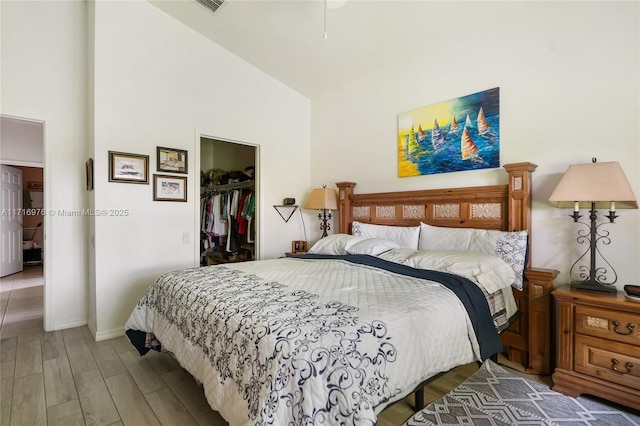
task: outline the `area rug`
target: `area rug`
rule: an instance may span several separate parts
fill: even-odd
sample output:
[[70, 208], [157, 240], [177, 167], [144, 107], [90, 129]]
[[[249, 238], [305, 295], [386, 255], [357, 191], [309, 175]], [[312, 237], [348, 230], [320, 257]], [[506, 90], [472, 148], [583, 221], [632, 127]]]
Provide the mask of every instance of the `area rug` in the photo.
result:
[[512, 374], [490, 360], [484, 363], [479, 370], [442, 398], [430, 404], [409, 419], [404, 426], [449, 425], [570, 425], [601, 425], [616, 426], [629, 425], [640, 426], [640, 415], [632, 414], [633, 410], [621, 411], [585, 397], [573, 398], [551, 390], [547, 385], [529, 380]]

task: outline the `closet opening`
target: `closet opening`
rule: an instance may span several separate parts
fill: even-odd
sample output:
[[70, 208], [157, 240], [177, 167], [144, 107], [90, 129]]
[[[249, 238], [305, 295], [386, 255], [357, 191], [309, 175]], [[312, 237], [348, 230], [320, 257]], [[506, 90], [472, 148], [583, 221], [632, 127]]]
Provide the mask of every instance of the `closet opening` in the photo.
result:
[[200, 265], [204, 266], [225, 263], [256, 260], [258, 203], [256, 193], [256, 179], [257, 147], [250, 145], [205, 137], [200, 138], [200, 236], [199, 240]]

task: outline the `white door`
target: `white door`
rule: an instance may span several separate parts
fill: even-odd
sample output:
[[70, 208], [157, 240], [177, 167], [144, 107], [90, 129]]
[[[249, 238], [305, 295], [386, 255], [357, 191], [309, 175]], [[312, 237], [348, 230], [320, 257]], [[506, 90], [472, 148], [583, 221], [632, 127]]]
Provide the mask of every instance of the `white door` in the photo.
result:
[[0, 198], [1, 224], [0, 251], [0, 277], [16, 273], [23, 270], [22, 244], [22, 216], [21, 212], [22, 206], [22, 170], [4, 165], [1, 165], [1, 194]]

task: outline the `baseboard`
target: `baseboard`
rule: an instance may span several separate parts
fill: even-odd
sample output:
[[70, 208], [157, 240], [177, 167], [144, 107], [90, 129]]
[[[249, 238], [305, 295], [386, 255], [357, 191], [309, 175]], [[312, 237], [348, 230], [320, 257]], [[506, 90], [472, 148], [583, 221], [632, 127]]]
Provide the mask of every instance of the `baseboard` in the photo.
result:
[[61, 330], [83, 326], [87, 324], [87, 321], [71, 321], [69, 322], [57, 323], [52, 326], [54, 327], [50, 330], [44, 330], [47, 331], [54, 331]]
[[91, 320], [87, 320], [87, 325], [95, 341], [96, 333], [96, 329], [95, 325]]
[[47, 331], [61, 330], [78, 327], [84, 326], [86, 325], [88, 327], [96, 342], [106, 340], [123, 336], [125, 333], [124, 327], [120, 327], [118, 328], [100, 332], [97, 331], [95, 324], [92, 321], [88, 320], [86, 321], [78, 321], [63, 323], [56, 324], [53, 330], [49, 330]]
[[120, 337], [125, 335], [125, 331], [124, 327], [117, 327], [119, 328], [104, 331], [98, 332], [94, 330], [91, 330], [94, 335], [96, 342], [110, 339]]

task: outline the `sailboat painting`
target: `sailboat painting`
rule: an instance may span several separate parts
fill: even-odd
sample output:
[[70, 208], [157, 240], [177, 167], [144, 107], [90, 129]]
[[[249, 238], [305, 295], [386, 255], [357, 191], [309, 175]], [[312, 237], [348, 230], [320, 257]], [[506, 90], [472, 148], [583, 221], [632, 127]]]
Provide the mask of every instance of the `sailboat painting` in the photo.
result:
[[398, 114], [398, 177], [407, 177], [479, 169], [500, 167], [500, 144], [499, 87], [487, 90]]

